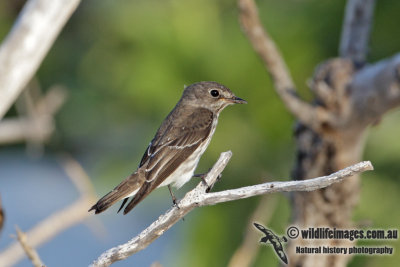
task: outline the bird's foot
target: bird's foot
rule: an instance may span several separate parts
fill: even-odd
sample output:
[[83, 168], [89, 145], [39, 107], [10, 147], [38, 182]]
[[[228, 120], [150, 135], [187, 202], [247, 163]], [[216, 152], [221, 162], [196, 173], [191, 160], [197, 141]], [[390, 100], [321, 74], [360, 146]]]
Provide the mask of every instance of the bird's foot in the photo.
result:
[[173, 205], [174, 206], [178, 208], [179, 210], [180, 208], [178, 204], [177, 200], [174, 194], [173, 193], [170, 185], [168, 185], [168, 188], [172, 199]]
[[206, 176], [211, 169], [207, 172], [202, 174], [196, 174], [192, 176], [195, 177], [200, 178], [207, 187], [206, 192], [206, 193], [210, 192], [214, 185], [214, 184], [220, 180], [222, 176], [222, 174], [219, 174], [217, 178], [215, 183], [214, 183], [210, 185], [209, 185], [205, 179]]

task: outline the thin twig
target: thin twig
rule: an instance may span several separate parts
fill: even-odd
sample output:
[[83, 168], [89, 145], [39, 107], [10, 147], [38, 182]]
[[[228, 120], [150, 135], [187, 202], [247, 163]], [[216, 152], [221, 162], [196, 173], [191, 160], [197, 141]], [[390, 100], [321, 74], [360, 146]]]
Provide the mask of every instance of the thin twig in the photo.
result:
[[[40, 222], [26, 233], [32, 247], [36, 248], [50, 240], [63, 231], [81, 222], [89, 217], [89, 214], [86, 207], [90, 206], [96, 199], [93, 188], [87, 175], [83, 170], [83, 169], [71, 156], [64, 156], [63, 159], [62, 165], [74, 184], [81, 193], [81, 198], [76, 201], [67, 207], [59, 211], [52, 214]], [[1, 266], [12, 266], [24, 257], [24, 253], [18, 243], [14, 242], [10, 246], [0, 253], [0, 258]]]
[[28, 244], [28, 242], [26, 234], [23, 232], [17, 227], [16, 226], [17, 237], [18, 241], [28, 257], [31, 261], [34, 267], [41, 267], [45, 266], [41, 260], [38, 254], [35, 249]]
[[[26, 118], [29, 122], [25, 127], [29, 125], [31, 128], [19, 128], [26, 133], [30, 133], [32, 132], [35, 134], [28, 134], [22, 141], [26, 142], [26, 148], [27, 154], [34, 158], [38, 158], [43, 155], [44, 149], [44, 141], [49, 138], [54, 128], [54, 127], [50, 120], [43, 120], [45, 117], [40, 114], [37, 109], [35, 104], [37, 99], [41, 98], [41, 90], [40, 85], [37, 79], [33, 78], [26, 87], [23, 91], [20, 96], [15, 103], [15, 105], [18, 115], [17, 122], [21, 118]], [[0, 124], [1, 127], [1, 121]]]
[[62, 167], [63, 165], [64, 170], [75, 186], [81, 194], [81, 195], [86, 196], [93, 196], [95, 195], [95, 191], [92, 183], [91, 182], [90, 178], [79, 162], [74, 159], [71, 155], [67, 154], [63, 154], [60, 156], [60, 160]]
[[34, 113], [30, 116], [4, 119], [0, 121], [0, 144], [9, 144], [24, 141], [33, 141], [42, 143], [48, 139], [55, 129], [54, 122], [54, 115], [62, 105], [66, 99], [66, 90], [60, 86], [54, 86], [42, 97], [44, 98], [38, 100], [38, 103], [33, 103], [36, 104], [28, 109], [35, 109]]
[[373, 17], [374, 8], [375, 4], [375, 0], [348, 0], [345, 13], [345, 17], [342, 30], [340, 45], [339, 50], [339, 56], [352, 59], [356, 64], [364, 64], [368, 50], [368, 46]]
[[369, 161], [363, 161], [336, 172], [330, 175], [316, 178], [298, 181], [276, 182], [267, 183], [223, 191], [201, 195], [198, 204], [200, 206], [212, 205], [224, 202], [247, 198], [268, 193], [299, 191], [311, 191], [324, 188], [330, 185], [341, 181], [346, 178], [354, 175], [358, 173], [374, 169]]
[[[65, 230], [87, 218], [88, 214], [85, 207], [89, 206], [96, 198], [82, 198], [67, 207], [57, 212], [52, 214], [48, 217], [40, 222], [26, 233], [30, 241], [31, 246], [35, 248], [38, 247], [47, 242]], [[25, 254], [18, 243], [14, 242], [7, 248], [0, 253], [0, 258], [1, 266], [12, 266], [22, 259]]]
[[[178, 221], [195, 208], [199, 206], [212, 205], [223, 202], [246, 198], [262, 194], [277, 192], [302, 191], [310, 191], [326, 187], [334, 183], [341, 181], [345, 178], [364, 171], [373, 169], [370, 162], [362, 162], [327, 176], [301, 181], [275, 182], [223, 191], [215, 193], [206, 193], [207, 186], [202, 182], [197, 185], [196, 188], [187, 193], [178, 203], [179, 209], [175, 206], [171, 208], [137, 236], [126, 243], [110, 249], [102, 254], [98, 259], [93, 262], [91, 266], [108, 266], [117, 261], [125, 259], [135, 253], [145, 248], [151, 243], [174, 225]], [[220, 157], [213, 167], [205, 177], [206, 182], [210, 185], [214, 184], [220, 174], [226, 166], [232, 155], [230, 151], [221, 153]]]
[[0, 121], [7, 111], [32, 77], [36, 71], [58, 35], [65, 24], [77, 7], [81, 0], [62, 0], [58, 1], [48, 0], [29, 0], [25, 5], [12, 29], [5, 39], [0, 47]]
[[319, 106], [314, 106], [304, 101], [297, 95], [295, 86], [288, 69], [276, 45], [262, 25], [259, 18], [257, 7], [254, 0], [239, 0], [240, 20], [242, 27], [254, 49], [259, 55], [263, 61], [267, 70], [271, 75], [276, 91], [290, 112], [303, 123], [316, 131], [319, 131], [322, 123], [327, 122], [332, 120], [329, 113], [323, 108]]
[[48, 139], [53, 131], [54, 130], [54, 126], [51, 121], [44, 117], [35, 119], [33, 118], [9, 118], [3, 119], [0, 123], [0, 144], [11, 144], [15, 143], [24, 142], [28, 140], [34, 140], [42, 142]]

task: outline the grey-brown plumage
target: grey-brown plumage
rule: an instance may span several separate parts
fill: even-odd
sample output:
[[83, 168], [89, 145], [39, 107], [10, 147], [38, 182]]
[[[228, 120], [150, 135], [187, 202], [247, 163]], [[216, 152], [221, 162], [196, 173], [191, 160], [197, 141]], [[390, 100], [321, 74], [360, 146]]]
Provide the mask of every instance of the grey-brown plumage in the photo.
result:
[[96, 214], [105, 210], [119, 200], [125, 199], [122, 204], [120, 210], [124, 207], [130, 196], [134, 196], [124, 210], [124, 215], [132, 209], [151, 192], [157, 187], [173, 184], [179, 188], [192, 177], [198, 162], [208, 145], [215, 130], [218, 120], [219, 113], [228, 105], [238, 103], [246, 103], [246, 101], [237, 97], [226, 87], [215, 82], [199, 82], [186, 87], [180, 100], [163, 122], [157, 132], [144, 154], [137, 170], [106, 195], [97, 202], [89, 211], [94, 210]]

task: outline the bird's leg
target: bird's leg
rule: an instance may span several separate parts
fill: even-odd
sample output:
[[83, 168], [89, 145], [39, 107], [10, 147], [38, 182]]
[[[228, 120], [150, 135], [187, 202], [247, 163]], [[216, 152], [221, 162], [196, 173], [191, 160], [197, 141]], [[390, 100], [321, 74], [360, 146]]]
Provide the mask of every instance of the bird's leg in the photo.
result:
[[[175, 206], [179, 209], [180, 209], [179, 204], [178, 206], [177, 200], [174, 194], [173, 193], [170, 185], [167, 185], [168, 188], [171, 196], [172, 197], [172, 201], [174, 205]], [[182, 217], [182, 221], [184, 221], [184, 217]]]
[[170, 194], [172, 198], [172, 201], [175, 207], [176, 206], [179, 210], [179, 207], [177, 203], [177, 200], [174, 194], [173, 193], [170, 185], [168, 185], [168, 187]]

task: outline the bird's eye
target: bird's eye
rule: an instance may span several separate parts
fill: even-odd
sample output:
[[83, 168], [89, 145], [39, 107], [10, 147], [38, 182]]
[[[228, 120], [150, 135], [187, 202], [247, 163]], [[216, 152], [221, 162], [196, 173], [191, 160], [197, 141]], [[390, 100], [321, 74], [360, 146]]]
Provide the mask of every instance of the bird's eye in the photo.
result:
[[219, 91], [217, 90], [211, 90], [210, 93], [212, 97], [218, 97], [219, 95]]

